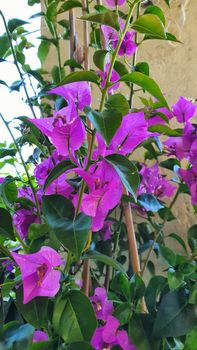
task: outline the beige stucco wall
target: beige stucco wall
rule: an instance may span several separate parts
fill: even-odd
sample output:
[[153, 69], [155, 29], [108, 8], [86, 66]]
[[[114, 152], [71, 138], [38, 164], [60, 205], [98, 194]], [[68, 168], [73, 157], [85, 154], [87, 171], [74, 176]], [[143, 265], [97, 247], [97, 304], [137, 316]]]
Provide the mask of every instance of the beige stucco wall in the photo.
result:
[[[157, 40], [147, 41], [142, 44], [138, 51], [138, 61], [147, 61], [150, 66], [150, 76], [158, 82], [163, 92], [165, 92], [169, 104], [175, 103], [180, 95], [187, 97], [197, 98], [197, 27], [196, 23], [197, 13], [197, 0], [171, 0], [172, 5], [170, 11], [163, 0], [155, 0], [155, 4], [162, 4], [165, 12], [168, 23], [168, 30], [175, 34], [184, 44], [172, 44], [162, 41]], [[193, 209], [191, 205], [189, 196], [183, 194], [178, 200], [173, 212], [178, 219], [166, 225], [166, 233], [174, 232], [178, 233], [183, 237], [185, 236], [188, 228], [192, 225], [197, 223], [197, 219], [193, 214]], [[83, 38], [82, 21], [76, 20], [76, 28], [78, 36], [78, 42], [80, 48], [83, 44]], [[52, 67], [55, 60], [55, 54], [52, 48], [45, 64], [46, 68]], [[69, 58], [69, 44], [64, 42], [62, 49], [62, 62]], [[93, 86], [94, 104], [99, 101], [98, 91]], [[183, 4], [188, 3], [184, 12], [183, 10]], [[46, 34], [44, 23], [41, 30]], [[80, 11], [76, 11], [77, 16], [81, 15]], [[138, 99], [134, 102], [138, 105]], [[129, 92], [124, 90], [126, 95]], [[141, 153], [137, 155], [141, 158]], [[173, 243], [173, 240], [168, 241]]]

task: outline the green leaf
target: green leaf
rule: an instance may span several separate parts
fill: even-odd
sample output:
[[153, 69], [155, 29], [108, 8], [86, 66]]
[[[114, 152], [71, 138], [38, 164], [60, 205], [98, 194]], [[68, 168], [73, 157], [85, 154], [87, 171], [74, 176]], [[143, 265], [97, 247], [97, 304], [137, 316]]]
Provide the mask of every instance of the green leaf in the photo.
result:
[[134, 70], [137, 72], [140, 72], [148, 76], [149, 76], [149, 67], [148, 63], [144, 62], [140, 62], [138, 63], [134, 66]]
[[71, 164], [73, 163], [69, 162], [71, 161], [65, 160], [57, 164], [50, 172], [48, 176], [45, 181], [43, 189], [46, 190], [47, 187], [56, 179], [65, 172], [70, 169], [74, 168], [76, 166]]
[[28, 0], [28, 5], [31, 6], [32, 6], [37, 3], [40, 3], [40, 0]]
[[187, 304], [187, 296], [184, 289], [180, 289], [182, 290], [170, 292], [164, 295], [159, 305], [157, 315], [154, 324], [152, 336], [153, 338], [170, 337], [177, 337], [182, 336], [188, 333], [196, 324], [196, 319], [195, 314], [194, 307]]
[[86, 81], [94, 83], [98, 85], [99, 81], [99, 78], [95, 72], [89, 71], [81, 71], [79, 72], [75, 72], [71, 73], [64, 78], [59, 85], [59, 86], [74, 82], [82, 81]]
[[104, 70], [106, 63], [107, 55], [110, 53], [106, 50], [99, 50], [95, 51], [95, 52], [93, 56], [93, 61], [96, 67], [98, 67], [101, 71], [105, 71]]
[[132, 310], [131, 311], [131, 306], [130, 302], [125, 302], [118, 305], [118, 306], [113, 313], [113, 317], [114, 315], [119, 321], [121, 326], [122, 326], [128, 323], [131, 316]]
[[166, 221], [171, 221], [176, 219], [176, 217], [175, 217], [170, 209], [166, 207], [164, 207], [158, 211], [158, 213], [161, 219], [165, 220]]
[[81, 292], [77, 290], [71, 290], [70, 294], [66, 298], [64, 295], [60, 295], [55, 302], [53, 317], [53, 326], [57, 334], [63, 338], [66, 343], [79, 342], [84, 340], [89, 342], [97, 326], [97, 322], [95, 314], [89, 298]]
[[4, 180], [0, 185], [0, 195], [2, 199], [7, 206], [11, 206], [9, 205], [12, 204], [17, 200], [17, 193], [18, 193], [14, 178], [7, 176]]
[[192, 331], [187, 334], [185, 344], [184, 350], [196, 350], [197, 338], [197, 327], [195, 327]]
[[10, 214], [6, 209], [2, 208], [0, 208], [0, 235], [8, 239], [14, 240], [14, 234], [12, 222], [12, 218]]
[[146, 289], [145, 295], [145, 299], [147, 307], [150, 313], [152, 313], [154, 312], [156, 308], [156, 304], [158, 299], [159, 294], [163, 291], [167, 284], [167, 280], [164, 276], [156, 275], [158, 276], [153, 276], [150, 280]]
[[8, 28], [11, 34], [16, 28], [17, 28], [24, 25], [30, 23], [23, 20], [16, 18], [12, 18], [12, 19], [8, 21]]
[[123, 95], [119, 94], [115, 94], [110, 96], [109, 97], [105, 104], [105, 107], [110, 110], [111, 109], [115, 109], [119, 111], [122, 115], [123, 116], [127, 114], [128, 114], [129, 110], [129, 105], [127, 100]]
[[160, 132], [158, 133], [163, 134], [169, 136], [181, 136], [182, 134], [182, 132], [178, 130], [174, 129], [172, 129], [166, 125], [160, 124], [156, 124], [154, 125], [149, 127], [148, 130], [152, 132]]
[[149, 5], [151, 6], [149, 6], [145, 9], [144, 14], [153, 14], [159, 17], [159, 18], [163, 24], [164, 26], [165, 24], [165, 17], [163, 11], [157, 6]]
[[148, 211], [157, 212], [163, 207], [157, 199], [157, 198], [150, 194], [146, 193], [142, 194], [143, 195], [138, 196], [137, 200], [141, 206], [142, 206]]
[[120, 273], [122, 272], [117, 272], [110, 284], [110, 289], [114, 290], [117, 293], [123, 295], [125, 299], [129, 301], [130, 299], [130, 285], [128, 279], [125, 275], [126, 274]]
[[130, 290], [131, 300], [138, 300], [142, 298], [144, 296], [146, 287], [141, 277], [136, 273], [131, 277], [130, 282]]
[[181, 166], [180, 162], [176, 159], [174, 158], [170, 158], [172, 159], [168, 159], [164, 161], [161, 161], [159, 165], [162, 167], [173, 171], [175, 166], [179, 166], [179, 167]]
[[164, 0], [166, 4], [170, 7], [170, 1], [172, 0]]
[[65, 12], [73, 8], [82, 7], [82, 5], [80, 1], [76, 0], [68, 0], [63, 3], [58, 11], [58, 14]]
[[44, 64], [42, 63], [44, 63], [47, 56], [49, 52], [50, 46], [51, 43], [48, 41], [41, 41], [41, 42], [38, 48], [38, 57], [42, 65]]
[[32, 341], [33, 331], [34, 333], [34, 327], [28, 324], [24, 324], [22, 325], [15, 321], [13, 321], [4, 325], [3, 332], [0, 342], [0, 350], [15, 350], [28, 349], [28, 348]]
[[161, 245], [159, 245], [159, 249], [162, 256], [168, 263], [171, 266], [175, 266], [176, 262], [176, 254], [169, 248], [165, 246]]
[[71, 201], [63, 196], [57, 195], [51, 195], [47, 196], [42, 196], [42, 208], [47, 222], [49, 226], [53, 229], [56, 236], [61, 243], [69, 250], [75, 255], [76, 259], [79, 259], [82, 252], [86, 244], [91, 226], [91, 218], [80, 213], [74, 221], [75, 210], [73, 205]]
[[144, 329], [143, 326], [141, 318], [139, 314], [134, 314], [134, 312], [130, 319], [129, 323], [129, 327], [128, 330], [129, 336], [132, 340], [133, 342], [136, 346], [138, 350], [152, 350], [151, 348], [148, 340]]
[[175, 290], [179, 288], [179, 287], [184, 285], [185, 284], [184, 280], [184, 276], [183, 275], [180, 271], [176, 271], [172, 268], [171, 267], [168, 271], [167, 278], [168, 276], [168, 282], [170, 289], [171, 290]]
[[80, 19], [100, 24], [109, 26], [113, 28], [117, 31], [119, 31], [120, 28], [118, 19], [118, 15], [112, 11], [109, 10], [101, 13], [91, 13], [87, 15], [80, 17]]
[[10, 46], [9, 40], [6, 34], [5, 34], [1, 36], [0, 37], [0, 58], [3, 58], [8, 50]]
[[105, 158], [106, 161], [113, 166], [116, 171], [120, 177], [121, 180], [127, 191], [132, 194], [135, 200], [136, 200], [136, 192], [139, 185], [140, 180], [137, 168], [134, 164], [125, 157], [121, 155], [117, 154], [113, 154], [106, 157]]
[[157, 83], [152, 79], [146, 75], [142, 73], [138, 72], [132, 72], [134, 73], [129, 73], [121, 77], [120, 81], [124, 81], [132, 83], [137, 85], [141, 87], [148, 92], [153, 96], [159, 101], [166, 107], [169, 109], [169, 107]]
[[23, 84], [23, 80], [16, 80], [18, 81], [14, 81], [9, 88], [10, 88], [11, 91], [18, 91], [19, 92], [21, 87]]
[[192, 252], [195, 254], [197, 254], [197, 225], [195, 225], [191, 227], [188, 231], [188, 243]]
[[68, 66], [72, 68], [77, 68], [82, 69], [82, 66], [78, 63], [77, 62], [75, 59], [69, 59], [64, 62], [64, 66]]
[[28, 350], [52, 350], [57, 349], [58, 343], [57, 345], [57, 341], [38, 341], [40, 342], [35, 342], [30, 345], [30, 349], [29, 347]]
[[197, 285], [195, 285], [191, 288], [190, 292], [189, 301], [190, 304], [192, 304], [196, 305], [197, 303]]
[[185, 251], [186, 252], [187, 252], [187, 248], [185, 243], [183, 239], [178, 235], [174, 233], [169, 234], [167, 237], [170, 237], [176, 240], [182, 247]]
[[68, 350], [80, 350], [78, 349], [83, 350], [94, 350], [94, 349], [89, 343], [85, 342], [77, 342], [70, 344]]
[[1, 148], [0, 151], [0, 159], [8, 156], [14, 157], [16, 155], [17, 151], [16, 149], [12, 148]]
[[15, 303], [17, 307], [17, 308], [22, 315], [26, 322], [30, 323], [32, 326], [38, 329], [44, 328], [48, 326], [48, 317], [47, 313], [48, 305], [48, 298], [44, 297], [37, 297], [33, 299], [33, 300], [26, 304], [23, 304], [23, 288], [21, 287], [17, 289], [16, 290], [16, 299]]
[[122, 114], [118, 111], [116, 109], [104, 110], [103, 112], [99, 112], [95, 111], [89, 107], [84, 107], [84, 111], [87, 115], [87, 116], [92, 123], [94, 127], [103, 138], [108, 146], [110, 142], [113, 137], [120, 126], [122, 121]]
[[51, 25], [51, 21], [52, 23], [56, 21], [57, 11], [57, 7], [58, 3], [56, 1], [52, 1], [49, 5], [48, 3], [46, 14], [46, 16], [45, 14], [47, 21], [47, 25], [49, 21], [50, 23], [50, 27]]
[[165, 29], [163, 24], [159, 17], [157, 15], [151, 14], [145, 14], [141, 16], [130, 26], [135, 30], [141, 33], [147, 34], [158, 38], [159, 39], [166, 39]]
[[105, 264], [113, 267], [114, 269], [123, 273], [126, 274], [126, 273], [122, 265], [117, 262], [117, 261], [110, 257], [106, 255], [100, 253], [96, 251], [91, 251], [91, 250], [87, 252], [86, 253], [82, 258], [84, 260], [91, 259], [96, 260]]

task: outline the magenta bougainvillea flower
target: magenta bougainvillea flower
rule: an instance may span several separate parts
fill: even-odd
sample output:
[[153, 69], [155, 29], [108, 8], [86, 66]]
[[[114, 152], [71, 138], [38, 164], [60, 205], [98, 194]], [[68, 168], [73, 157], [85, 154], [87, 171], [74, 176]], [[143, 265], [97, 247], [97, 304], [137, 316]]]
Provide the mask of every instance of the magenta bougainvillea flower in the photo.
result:
[[188, 159], [192, 148], [192, 145], [195, 140], [197, 136], [196, 134], [196, 130], [193, 125], [188, 122], [187, 122], [184, 128], [183, 135], [184, 136], [176, 137], [171, 137], [167, 139], [167, 140], [163, 142], [165, 146], [167, 146], [168, 151], [169, 151], [168, 155], [172, 155], [176, 156], [179, 160], [181, 160], [185, 158]]
[[34, 332], [32, 341], [34, 342], [38, 342], [47, 341], [49, 340], [48, 334], [47, 336], [46, 332], [38, 330], [34, 331]]
[[99, 328], [97, 328], [95, 332], [91, 341], [92, 346], [97, 350], [101, 350], [105, 349], [110, 350], [113, 346], [118, 345], [121, 349], [126, 350], [136, 350], [136, 348], [131, 342], [126, 331], [124, 330], [119, 330], [119, 322], [116, 318], [112, 316], [108, 316], [105, 325]]
[[[130, 31], [132, 32], [127, 31], [125, 35], [118, 53], [119, 56], [123, 56], [125, 55], [130, 56], [134, 54], [137, 48], [137, 47], [136, 43], [132, 40], [135, 34], [135, 31]], [[106, 50], [111, 48], [114, 50], [116, 47], [119, 39], [118, 34], [113, 28], [105, 25], [102, 25], [101, 27], [104, 38], [105, 46]], [[123, 20], [120, 20], [120, 27], [122, 31], [124, 28], [124, 24]]]
[[30, 119], [28, 120], [38, 127], [45, 135], [49, 137], [52, 143], [56, 148], [59, 155], [66, 156], [78, 149], [79, 149], [83, 142], [85, 137], [85, 128], [82, 122], [78, 116], [75, 109], [74, 105], [70, 105], [67, 107], [63, 108], [60, 110], [55, 112], [53, 117], [38, 119]]
[[[42, 189], [46, 179], [50, 172], [54, 167], [56, 165], [61, 161], [66, 159], [70, 159], [67, 157], [63, 157], [57, 154], [56, 150], [52, 155], [41, 163], [37, 165], [36, 166], [34, 172], [37, 184], [39, 184], [40, 188]], [[73, 189], [67, 182], [66, 179], [66, 175], [62, 174], [55, 180], [49, 185], [45, 191], [45, 195], [58, 194], [62, 195], [68, 198], [70, 195]]]
[[120, 6], [121, 6], [127, 1], [125, 0], [105, 0], [106, 4], [111, 7]]
[[197, 106], [187, 99], [181, 96], [176, 104], [172, 106], [173, 113], [176, 117], [179, 123], [184, 123], [186, 122], [193, 117], [196, 111], [197, 107]]
[[179, 173], [184, 181], [187, 185], [189, 188], [191, 195], [192, 199], [192, 203], [193, 205], [197, 205], [197, 173], [196, 169], [190, 168], [192, 169], [186, 169], [188, 170], [183, 169], [179, 169]]
[[49, 91], [50, 94], [56, 94], [61, 96], [64, 97], [68, 104], [75, 105], [77, 111], [78, 110], [83, 111], [83, 110], [85, 106], [89, 106], [91, 103], [91, 93], [89, 84], [86, 82], [75, 82], [66, 85], [55, 88]]
[[140, 195], [146, 193], [154, 195], [156, 197], [160, 198], [167, 197], [171, 197], [174, 193], [176, 191], [176, 187], [171, 184], [166, 178], [159, 173], [159, 168], [157, 163], [152, 166], [153, 167], [148, 167], [145, 165], [143, 165], [141, 170], [140, 173], [142, 177], [142, 179], [140, 185], [138, 189], [138, 195]]
[[[105, 161], [99, 161], [96, 165], [92, 165], [87, 172], [82, 169], [76, 168], [71, 170], [74, 171], [82, 177], [87, 184], [89, 188], [89, 194], [84, 194], [82, 202], [81, 209], [85, 214], [92, 217], [92, 230], [95, 231], [102, 229], [106, 217], [109, 211], [115, 207], [119, 203], [122, 193], [122, 185], [119, 177], [113, 167]], [[77, 197], [74, 198], [74, 204], [76, 203]]]
[[[119, 74], [113, 69], [110, 81], [111, 83], [115, 83], [114, 85], [108, 88], [108, 93], [111, 93], [119, 87], [120, 83], [118, 81], [120, 78]], [[100, 87], [103, 89], [104, 89], [106, 82], [107, 75], [109, 70], [110, 64], [106, 64], [104, 72], [100, 70], [97, 74], [98, 74], [101, 79]]]
[[13, 216], [13, 222], [19, 235], [22, 240], [27, 236], [29, 227], [32, 223], [38, 223], [38, 219], [37, 217], [36, 210], [33, 208], [29, 209], [21, 209], [17, 210]]
[[135, 113], [129, 113], [128, 115], [124, 116], [121, 125], [115, 134], [110, 142], [109, 146], [106, 146], [101, 136], [97, 133], [98, 147], [96, 151], [95, 149], [94, 156], [95, 160], [99, 155], [105, 156], [113, 153], [117, 153], [125, 155], [131, 152], [142, 142], [149, 137], [153, 135], [152, 133], [148, 132], [147, 128], [148, 126], [147, 122], [144, 117], [144, 112], [139, 112]]
[[62, 263], [61, 257], [55, 250], [50, 247], [42, 247], [37, 253], [29, 254], [25, 254], [11, 253], [14, 259], [19, 267], [21, 271], [23, 286], [23, 303], [25, 304], [33, 299], [38, 296], [43, 296], [52, 297], [56, 295], [60, 287], [59, 280], [60, 282], [60, 271], [55, 270], [54, 268], [60, 266]]
[[113, 305], [112, 301], [107, 299], [107, 294], [105, 289], [103, 288], [96, 288], [94, 292], [94, 294], [90, 299], [94, 308], [96, 315], [97, 319], [101, 320], [106, 321], [108, 316], [111, 315], [112, 315], [113, 309]]

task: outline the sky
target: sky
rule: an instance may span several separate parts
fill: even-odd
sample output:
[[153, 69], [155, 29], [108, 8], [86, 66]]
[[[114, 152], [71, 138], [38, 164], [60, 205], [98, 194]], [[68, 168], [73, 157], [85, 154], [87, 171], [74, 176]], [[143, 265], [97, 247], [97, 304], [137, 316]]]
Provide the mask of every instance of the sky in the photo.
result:
[[[21, 93], [15, 92], [10, 93], [7, 87], [0, 85], [0, 111], [6, 120], [9, 121], [16, 117], [21, 116], [25, 116], [32, 117], [29, 107], [21, 100], [24, 96], [21, 89]], [[40, 5], [36, 4], [31, 7], [27, 5], [27, 0], [0, 0], [0, 9], [3, 13], [7, 21], [12, 18], [16, 18], [24, 20], [28, 22], [31, 15], [40, 12]], [[28, 40], [34, 44], [36, 48], [33, 48], [26, 50], [26, 63], [30, 63], [32, 69], [40, 68], [40, 62], [36, 55], [39, 42], [37, 38], [40, 34], [40, 17], [30, 20], [32, 24], [28, 24], [24, 27], [32, 32], [37, 31], [28, 36]], [[15, 66], [12, 64], [5, 62], [0, 62], [0, 80], [4, 80], [9, 86], [16, 80], [21, 80]], [[12, 141], [6, 129], [2, 124], [0, 120], [0, 143], [4, 142], [6, 139], [8, 144]], [[0, 37], [5, 31], [4, 27], [1, 17], [0, 20]], [[29, 152], [27, 148], [23, 151], [25, 152], [24, 157], [27, 159]], [[17, 135], [14, 126], [16, 126], [15, 122], [10, 125], [12, 125], [12, 129], [15, 135]], [[11, 56], [7, 59], [11, 60]]]

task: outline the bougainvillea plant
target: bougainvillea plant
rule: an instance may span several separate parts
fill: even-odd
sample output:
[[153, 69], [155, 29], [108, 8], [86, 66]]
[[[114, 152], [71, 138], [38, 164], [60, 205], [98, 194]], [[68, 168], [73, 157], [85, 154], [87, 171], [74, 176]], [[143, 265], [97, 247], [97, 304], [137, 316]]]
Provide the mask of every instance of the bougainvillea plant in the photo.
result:
[[[175, 36], [165, 30], [165, 16], [162, 10], [151, 1], [131, 0], [79, 1], [75, 0], [43, 0], [42, 12], [34, 14], [31, 19], [41, 16], [48, 29], [47, 36], [41, 35], [38, 53], [43, 68], [33, 70], [26, 62], [25, 51], [33, 46], [28, 40], [27, 22], [17, 18], [7, 21], [0, 10], [0, 16], [6, 31], [0, 38], [0, 62], [14, 62], [20, 78], [7, 88], [25, 95], [25, 99], [30, 108], [28, 116], [13, 115], [15, 121], [7, 121], [6, 115], [0, 114], [1, 119], [13, 141], [11, 145], [1, 143], [0, 217], [0, 349], [55, 350], [65, 349], [70, 350], [193, 350], [197, 349], [195, 307], [197, 296], [196, 282], [197, 225], [191, 226], [185, 241], [176, 230], [176, 219], [173, 207], [178, 197], [190, 196], [195, 216], [197, 212], [197, 130], [195, 101], [181, 96], [171, 107], [157, 83], [151, 78], [148, 62], [137, 62], [137, 52], [144, 41], [153, 39], [178, 42]], [[51, 48], [57, 53], [57, 63], [49, 71], [43, 65]], [[84, 47], [79, 46], [74, 24], [75, 16], [83, 29]], [[174, 220], [174, 232], [165, 233], [165, 224]], [[64, 40], [70, 41], [70, 54], [60, 49]], [[28, 144], [31, 155], [25, 160], [23, 149]], [[7, 174], [7, 164], [14, 167], [12, 173]], [[174, 239], [178, 251], [169, 248]], [[15, 124], [21, 135], [16, 138], [14, 128]], [[32, 6], [40, 0], [29, 0], [28, 4]], [[170, 0], [164, 0], [163, 4], [170, 7]], [[1, 80], [0, 84], [7, 86], [7, 82]], [[161, 259], [163, 265], [157, 268]], [[140, 151], [141, 162], [138, 157]]]

